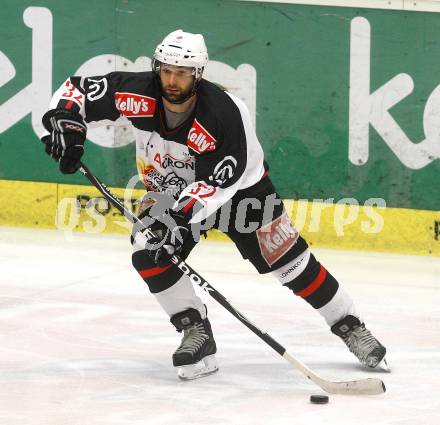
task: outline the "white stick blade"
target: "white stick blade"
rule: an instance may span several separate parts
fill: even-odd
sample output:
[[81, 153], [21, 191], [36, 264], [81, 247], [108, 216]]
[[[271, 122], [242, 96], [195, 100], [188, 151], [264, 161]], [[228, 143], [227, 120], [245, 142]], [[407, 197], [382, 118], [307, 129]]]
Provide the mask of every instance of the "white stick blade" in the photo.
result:
[[315, 373], [305, 365], [291, 355], [287, 351], [282, 355], [286, 360], [303, 373], [303, 374], [317, 385], [330, 394], [362, 395], [374, 395], [384, 393], [386, 390], [384, 383], [380, 379], [374, 378], [369, 378], [357, 380], [340, 382], [341, 381], [330, 381], [322, 378]]
[[310, 379], [320, 386], [323, 390], [331, 394], [360, 395], [375, 395], [384, 393], [386, 390], [385, 386], [382, 380], [375, 378], [369, 378], [357, 380], [342, 382], [337, 382], [327, 381], [320, 378], [317, 380], [315, 380], [310, 377]]

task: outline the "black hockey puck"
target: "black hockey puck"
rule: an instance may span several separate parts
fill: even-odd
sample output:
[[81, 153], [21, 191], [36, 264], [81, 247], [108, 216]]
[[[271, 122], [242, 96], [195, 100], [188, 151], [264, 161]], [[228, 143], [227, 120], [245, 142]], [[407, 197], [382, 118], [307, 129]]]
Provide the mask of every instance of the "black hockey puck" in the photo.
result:
[[326, 395], [311, 395], [310, 398], [310, 402], [314, 404], [327, 404], [329, 401], [329, 397]]

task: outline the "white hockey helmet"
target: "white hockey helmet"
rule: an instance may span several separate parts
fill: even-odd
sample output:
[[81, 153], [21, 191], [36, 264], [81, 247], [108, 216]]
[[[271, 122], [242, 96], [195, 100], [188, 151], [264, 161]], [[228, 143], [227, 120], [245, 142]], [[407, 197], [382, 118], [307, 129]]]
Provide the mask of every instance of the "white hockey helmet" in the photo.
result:
[[154, 53], [153, 60], [153, 71], [158, 72], [160, 65], [158, 62], [171, 65], [180, 66], [191, 67], [195, 69], [195, 76], [197, 80], [200, 77], [204, 68], [208, 62], [208, 54], [203, 35], [185, 32], [180, 29], [169, 33], [157, 47]]

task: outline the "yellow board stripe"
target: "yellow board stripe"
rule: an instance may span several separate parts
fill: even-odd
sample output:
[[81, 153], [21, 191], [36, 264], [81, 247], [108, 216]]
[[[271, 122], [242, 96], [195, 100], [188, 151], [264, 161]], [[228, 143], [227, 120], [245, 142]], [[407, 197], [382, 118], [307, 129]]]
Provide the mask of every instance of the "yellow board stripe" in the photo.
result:
[[[318, 202], [285, 200], [285, 205], [296, 227], [311, 246], [356, 250], [440, 256], [440, 211], [435, 211], [379, 207], [372, 206], [333, 204]], [[115, 233], [128, 234], [131, 227], [120, 213], [115, 208], [110, 206], [96, 188], [88, 186], [18, 181], [0, 180], [0, 225], [36, 228], [58, 229], [66, 231], [80, 231], [90, 233]], [[145, 192], [141, 190], [135, 190], [129, 195], [122, 189], [113, 189], [114, 193], [122, 198], [125, 193], [127, 205], [134, 204]], [[229, 240], [221, 232], [211, 231], [208, 238], [216, 240]]]
[[54, 211], [56, 211], [57, 201], [57, 184], [51, 183], [43, 183], [29, 182], [0, 180], [0, 224], [4, 225], [24, 227], [54, 228]]

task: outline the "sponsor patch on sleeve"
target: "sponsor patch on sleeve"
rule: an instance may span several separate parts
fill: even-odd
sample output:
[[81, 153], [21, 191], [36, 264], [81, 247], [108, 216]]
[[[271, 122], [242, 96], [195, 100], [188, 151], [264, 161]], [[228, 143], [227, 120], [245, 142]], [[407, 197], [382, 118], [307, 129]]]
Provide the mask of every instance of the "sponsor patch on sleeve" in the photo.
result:
[[225, 156], [215, 167], [213, 173], [209, 178], [209, 181], [217, 185], [222, 186], [232, 179], [236, 171], [237, 164], [237, 160], [232, 156]]
[[296, 242], [299, 236], [298, 231], [293, 226], [289, 217], [285, 211], [284, 211], [282, 215], [273, 221], [259, 228], [256, 232], [259, 245], [262, 256], [269, 266], [273, 264], [289, 251], [289, 250]]
[[88, 87], [87, 99], [90, 101], [95, 101], [101, 99], [106, 93], [108, 88], [108, 84], [107, 79], [104, 77], [100, 79], [96, 79], [88, 78], [86, 80]]

